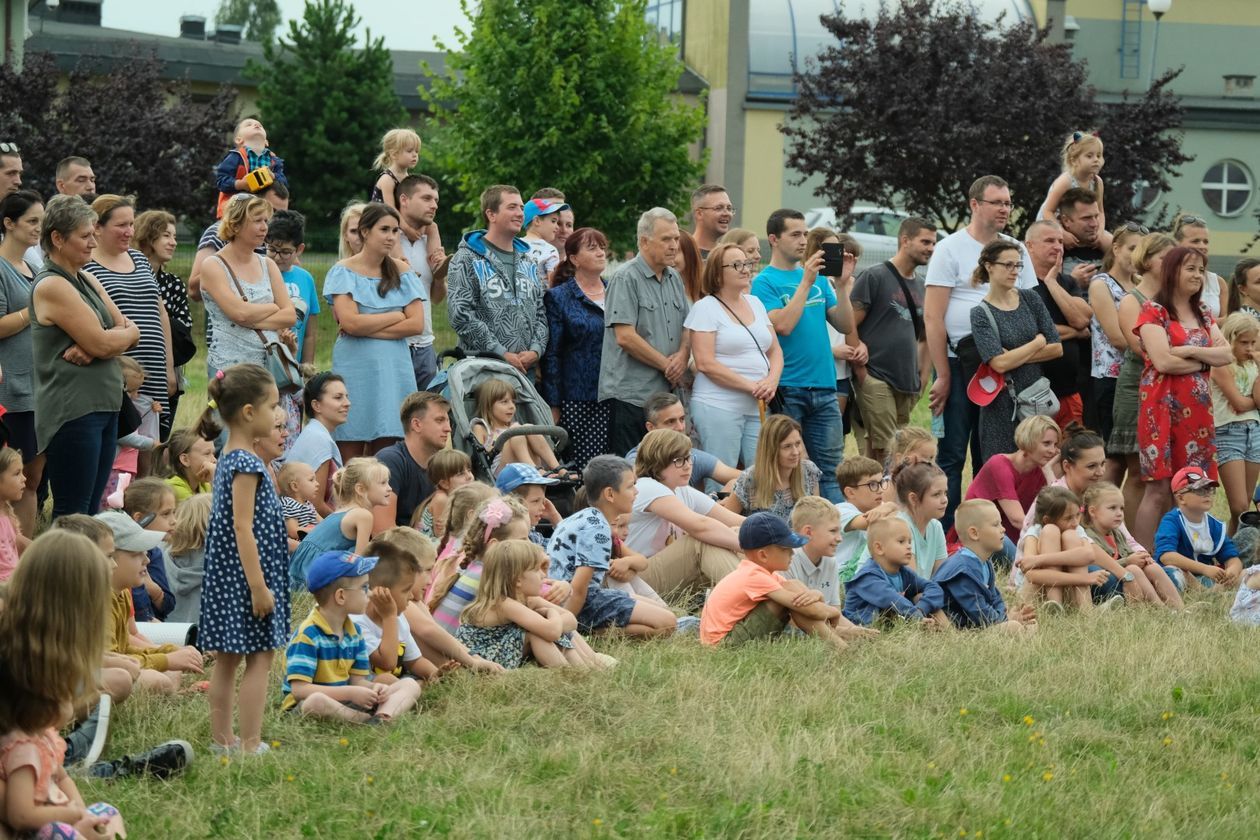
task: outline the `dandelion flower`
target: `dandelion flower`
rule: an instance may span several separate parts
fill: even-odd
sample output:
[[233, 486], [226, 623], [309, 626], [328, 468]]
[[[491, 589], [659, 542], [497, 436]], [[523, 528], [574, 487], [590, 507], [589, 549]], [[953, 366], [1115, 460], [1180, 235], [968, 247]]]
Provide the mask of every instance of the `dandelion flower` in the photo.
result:
[[1163, 740], [1162, 743], [1165, 747], [1169, 746], [1173, 743], [1173, 739], [1167, 735]]
[[340, 747], [341, 746], [348, 746], [349, 744], [349, 740], [344, 737], [339, 740]]
[[1002, 783], [1010, 783], [1012, 780], [1012, 776], [1009, 774], [1004, 774], [1002, 777]]
[[281, 742], [278, 740], [274, 740], [269, 743], [272, 748], [278, 748], [281, 746]]
[[603, 823], [602, 819], [596, 818], [592, 820], [592, 825], [596, 827], [600, 827]]
[[296, 779], [295, 775], [291, 774], [290, 774], [286, 776], [286, 782], [294, 782]]
[[959, 712], [960, 716], [965, 716], [969, 714], [969, 710], [967, 708], [963, 707], [964, 708], [960, 708]]
[[1031, 715], [1027, 715], [1023, 717], [1023, 722], [1025, 725], [1030, 727], [1034, 725], [1035, 720]]
[[1048, 782], [1054, 779], [1054, 775], [1051, 771], [1045, 771], [1042, 776], [1043, 781]]

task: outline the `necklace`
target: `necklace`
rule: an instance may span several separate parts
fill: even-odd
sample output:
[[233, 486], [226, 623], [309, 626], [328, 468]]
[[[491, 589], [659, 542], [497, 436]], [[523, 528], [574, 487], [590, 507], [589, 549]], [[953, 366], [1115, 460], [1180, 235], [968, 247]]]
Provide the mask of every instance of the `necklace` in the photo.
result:
[[601, 280], [597, 279], [590, 289], [584, 284], [581, 279], [575, 276], [575, 282], [582, 293], [592, 300], [600, 300], [604, 298], [606, 290]]

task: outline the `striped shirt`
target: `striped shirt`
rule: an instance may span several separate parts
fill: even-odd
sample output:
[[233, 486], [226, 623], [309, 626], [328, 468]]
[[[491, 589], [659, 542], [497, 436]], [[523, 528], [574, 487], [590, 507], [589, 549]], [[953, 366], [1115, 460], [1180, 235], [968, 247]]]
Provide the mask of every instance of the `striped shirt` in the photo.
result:
[[483, 569], [483, 563], [479, 561], [472, 561], [467, 568], [461, 571], [455, 583], [432, 614], [436, 622], [444, 629], [453, 634], [460, 624], [460, 618], [463, 611], [475, 599]]
[[282, 709], [287, 710], [297, 706], [297, 701], [292, 694], [292, 683], [303, 682], [323, 686], [343, 686], [349, 684], [351, 677], [359, 676], [370, 679], [371, 673], [367, 651], [363, 636], [353, 621], [347, 617], [340, 636], [334, 633], [323, 615], [316, 606], [292, 636], [286, 651], [285, 672]]
[[313, 504], [309, 502], [302, 502], [287, 496], [282, 495], [280, 499], [282, 513], [285, 519], [295, 519], [299, 528], [308, 528], [317, 524], [319, 520], [317, 512]]
[[141, 365], [145, 373], [145, 380], [140, 389], [141, 395], [163, 405], [164, 410], [169, 410], [169, 399], [166, 370], [169, 350], [160, 317], [164, 306], [157, 281], [147, 258], [138, 250], [130, 249], [127, 253], [133, 263], [133, 271], [125, 273], [112, 271], [94, 260], [84, 266], [100, 283], [122, 314], [136, 324], [140, 332], [139, 343], [125, 353]]

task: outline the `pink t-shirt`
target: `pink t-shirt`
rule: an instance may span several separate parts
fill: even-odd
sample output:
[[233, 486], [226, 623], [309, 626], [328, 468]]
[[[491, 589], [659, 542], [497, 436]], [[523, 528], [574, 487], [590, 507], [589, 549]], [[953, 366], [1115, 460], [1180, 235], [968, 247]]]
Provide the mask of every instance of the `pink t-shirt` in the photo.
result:
[[10, 516], [0, 513], [0, 581], [8, 580], [15, 570], [19, 560], [17, 545], [17, 535], [13, 520]]
[[[1043, 470], [1036, 466], [1024, 473], [1018, 472], [1007, 454], [999, 454], [988, 461], [974, 477], [966, 492], [965, 499], [986, 499], [996, 503], [1000, 500], [1017, 500], [1026, 513], [1032, 510], [1037, 494], [1047, 483]], [[1020, 523], [1009, 521], [999, 505], [1006, 534], [1014, 542], [1018, 541], [1020, 533]]]
[[737, 568], [717, 583], [710, 593], [702, 612], [700, 628], [700, 639], [703, 644], [716, 645], [729, 633], [734, 626], [756, 607], [758, 603], [765, 600], [768, 594], [781, 588], [785, 580], [781, 574], [771, 572], [750, 560], [743, 559]]
[[0, 740], [0, 779], [8, 780], [12, 773], [25, 767], [31, 767], [35, 772], [35, 802], [40, 805], [66, 805], [71, 801], [66, 793], [52, 781], [54, 772], [64, 761], [66, 745], [55, 729], [49, 728], [41, 732], [34, 734], [18, 731], [7, 733]]

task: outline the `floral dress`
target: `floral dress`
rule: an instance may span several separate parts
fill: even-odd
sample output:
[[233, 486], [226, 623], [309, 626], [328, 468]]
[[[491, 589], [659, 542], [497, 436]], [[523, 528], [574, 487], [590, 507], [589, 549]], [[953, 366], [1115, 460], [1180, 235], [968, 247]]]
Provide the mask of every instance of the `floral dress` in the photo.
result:
[[[1194, 466], [1204, 470], [1214, 481], [1217, 477], [1215, 454], [1215, 425], [1212, 412], [1209, 374], [1205, 371], [1186, 374], [1161, 374], [1147, 357], [1139, 384], [1139, 411], [1137, 429], [1142, 480], [1166, 480], [1183, 467]], [[1143, 304], [1133, 332], [1140, 336], [1141, 326], [1148, 324], [1159, 325], [1167, 334], [1170, 347], [1187, 346], [1207, 347], [1211, 345], [1210, 329], [1216, 323], [1204, 307], [1202, 313], [1207, 327], [1195, 327], [1188, 330], [1178, 321], [1172, 320], [1164, 307], [1151, 300]]]

